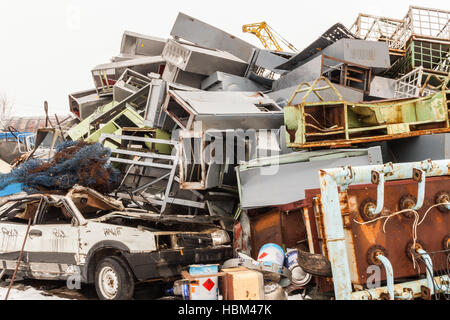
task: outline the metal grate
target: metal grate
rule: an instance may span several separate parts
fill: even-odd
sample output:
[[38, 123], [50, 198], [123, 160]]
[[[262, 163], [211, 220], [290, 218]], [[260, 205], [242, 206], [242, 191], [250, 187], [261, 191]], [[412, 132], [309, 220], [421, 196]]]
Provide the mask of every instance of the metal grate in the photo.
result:
[[384, 17], [380, 17], [367, 14], [360, 14], [350, 29], [354, 33], [363, 40], [386, 41], [390, 49], [402, 50], [406, 47], [411, 36], [439, 39], [446, 40], [450, 39], [450, 11], [419, 7], [410, 6], [408, 13], [402, 20]]
[[381, 41], [388, 42], [389, 48], [395, 47], [395, 34], [403, 24], [403, 20], [377, 16], [366, 14], [359, 14], [357, 19], [350, 29], [355, 35], [364, 40]]
[[385, 76], [396, 78], [400, 76], [405, 75], [417, 68], [422, 66], [425, 72], [446, 75], [450, 72], [450, 41], [433, 41], [419, 40], [412, 38], [408, 43], [405, 56], [399, 59], [392, 65], [390, 69], [386, 71]]
[[417, 97], [419, 96], [419, 92], [421, 88], [423, 72], [423, 68], [419, 67], [396, 81], [394, 92], [394, 98], [406, 98]]

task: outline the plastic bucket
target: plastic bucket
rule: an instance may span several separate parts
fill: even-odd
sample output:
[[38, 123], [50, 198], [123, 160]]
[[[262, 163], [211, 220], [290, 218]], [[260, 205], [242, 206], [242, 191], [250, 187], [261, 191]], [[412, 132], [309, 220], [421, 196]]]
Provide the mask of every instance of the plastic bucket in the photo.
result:
[[285, 254], [283, 249], [278, 245], [276, 244], [270, 243], [262, 246], [259, 252], [258, 257], [258, 261], [271, 264], [275, 264], [281, 266], [285, 265], [284, 264]]
[[291, 283], [297, 286], [304, 286], [309, 283], [312, 277], [312, 276], [304, 271], [298, 264], [298, 253], [296, 249], [287, 249], [286, 257], [285, 262], [286, 260], [286, 266], [291, 272]]
[[[190, 300], [218, 300], [218, 278], [219, 277], [215, 276], [208, 277], [196, 278], [194, 282], [189, 284], [189, 292]], [[189, 272], [191, 276], [200, 275], [208, 275], [217, 274], [218, 272], [219, 265], [190, 265], [189, 268]]]

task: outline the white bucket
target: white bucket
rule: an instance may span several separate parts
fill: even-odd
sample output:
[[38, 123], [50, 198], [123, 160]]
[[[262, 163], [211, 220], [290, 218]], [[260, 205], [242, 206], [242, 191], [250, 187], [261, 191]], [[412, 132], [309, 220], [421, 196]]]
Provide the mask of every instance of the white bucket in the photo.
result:
[[284, 264], [285, 254], [283, 249], [278, 245], [276, 244], [270, 243], [263, 246], [262, 246], [259, 252], [258, 257], [258, 261], [271, 264], [275, 264], [281, 266], [285, 265]]
[[[204, 277], [195, 279], [195, 283], [191, 283], [189, 286], [189, 290], [190, 300], [218, 300], [218, 276], [213, 276], [211, 277]], [[189, 265], [189, 272], [191, 276], [199, 275], [218, 274], [218, 265]]]

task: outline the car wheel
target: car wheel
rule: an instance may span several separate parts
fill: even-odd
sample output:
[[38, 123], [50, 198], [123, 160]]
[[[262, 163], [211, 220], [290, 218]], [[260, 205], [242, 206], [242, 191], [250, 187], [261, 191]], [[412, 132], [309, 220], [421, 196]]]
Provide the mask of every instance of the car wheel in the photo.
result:
[[107, 257], [100, 261], [96, 268], [95, 275], [95, 286], [98, 297], [102, 300], [129, 300], [133, 298], [134, 290], [134, 280], [129, 269], [129, 268], [123, 260], [117, 257]]

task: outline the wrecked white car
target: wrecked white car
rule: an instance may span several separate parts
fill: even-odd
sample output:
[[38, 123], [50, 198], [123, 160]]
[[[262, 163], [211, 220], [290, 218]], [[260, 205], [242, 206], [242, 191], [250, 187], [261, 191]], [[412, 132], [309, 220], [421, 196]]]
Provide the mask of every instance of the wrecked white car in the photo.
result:
[[79, 279], [81, 283], [94, 283], [99, 299], [129, 299], [133, 297], [135, 283], [151, 279], [167, 279], [178, 276], [185, 265], [201, 263], [219, 263], [229, 258], [232, 254], [229, 235], [218, 217], [200, 216], [162, 216], [142, 210], [125, 209], [121, 202], [104, 196], [91, 189], [75, 186], [66, 196], [42, 194], [7, 197], [0, 200], [0, 264], [7, 275], [12, 274], [16, 267], [30, 220], [30, 227], [18, 271], [21, 277], [51, 280]]

